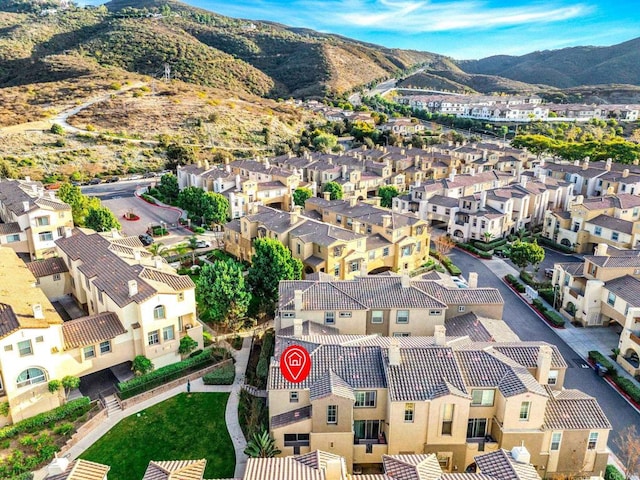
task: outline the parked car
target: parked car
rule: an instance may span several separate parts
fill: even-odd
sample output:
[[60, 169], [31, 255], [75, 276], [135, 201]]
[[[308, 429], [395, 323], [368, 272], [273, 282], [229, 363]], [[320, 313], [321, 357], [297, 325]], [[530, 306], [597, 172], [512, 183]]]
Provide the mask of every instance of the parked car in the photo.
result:
[[91, 179], [88, 183], [90, 185], [95, 185], [103, 183], [101, 179], [96, 177], [96, 178]]
[[460, 288], [468, 288], [468, 284], [467, 283], [462, 277], [458, 276], [451, 276], [452, 280], [457, 287]]
[[195, 244], [197, 248], [209, 248], [211, 247], [211, 243], [207, 241], [203, 240], [198, 240]]
[[148, 172], [143, 175], [143, 178], [153, 178], [157, 176], [157, 173], [155, 172]]
[[106, 180], [106, 183], [114, 183], [119, 181], [120, 179], [119, 177], [115, 176], [113, 176]]
[[139, 240], [141, 241], [144, 246], [148, 246], [154, 243], [154, 238], [147, 234], [142, 234], [138, 236]]
[[549, 278], [553, 278], [554, 270], [554, 268], [545, 268], [544, 274], [545, 272], [545, 277]]
[[138, 180], [143, 178], [142, 175], [136, 174], [137, 175], [133, 175], [129, 177], [129, 180]]

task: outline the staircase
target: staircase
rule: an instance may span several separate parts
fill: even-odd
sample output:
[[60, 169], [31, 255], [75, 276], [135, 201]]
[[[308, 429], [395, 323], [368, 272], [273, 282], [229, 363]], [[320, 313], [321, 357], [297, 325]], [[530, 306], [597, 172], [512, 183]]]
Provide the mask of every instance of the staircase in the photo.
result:
[[122, 410], [121, 406], [115, 396], [113, 394], [103, 398], [104, 405], [107, 412], [107, 416], [110, 417], [114, 414]]

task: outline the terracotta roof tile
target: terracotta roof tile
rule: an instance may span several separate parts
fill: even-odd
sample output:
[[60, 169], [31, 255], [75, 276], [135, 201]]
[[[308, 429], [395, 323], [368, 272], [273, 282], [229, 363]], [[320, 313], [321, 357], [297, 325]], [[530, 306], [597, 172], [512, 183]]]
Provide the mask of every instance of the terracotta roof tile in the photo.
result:
[[115, 338], [119, 335], [126, 333], [126, 330], [116, 314], [112, 312], [105, 312], [88, 316], [65, 322], [62, 327], [65, 350], [91, 345]]
[[68, 272], [68, 269], [63, 259], [59, 257], [54, 257], [46, 259], [26, 263], [27, 267], [33, 274], [37, 278]]
[[544, 424], [544, 428], [550, 430], [578, 430], [611, 429], [611, 425], [601, 408], [596, 399], [578, 390], [572, 390], [554, 391], [548, 388], [549, 394], [549, 400], [546, 406]]

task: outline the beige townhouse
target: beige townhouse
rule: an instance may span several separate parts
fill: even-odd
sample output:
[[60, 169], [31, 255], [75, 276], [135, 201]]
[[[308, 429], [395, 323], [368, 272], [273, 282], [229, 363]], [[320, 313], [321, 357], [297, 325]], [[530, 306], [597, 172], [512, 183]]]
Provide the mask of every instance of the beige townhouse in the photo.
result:
[[16, 180], [0, 179], [0, 244], [9, 247], [31, 259], [45, 258], [55, 254], [54, 241], [64, 236], [65, 228], [73, 227], [73, 221], [71, 207], [57, 198], [54, 191], [45, 191], [41, 182], [33, 182], [28, 179]]
[[[577, 390], [562, 389], [567, 364], [554, 346], [541, 342], [476, 342], [448, 337], [442, 326], [433, 337], [388, 338], [369, 335], [358, 336], [324, 335], [278, 337], [275, 361], [271, 363], [268, 384], [270, 431], [283, 455], [300, 454], [321, 450], [343, 456], [349, 471], [371, 471], [383, 464], [385, 455], [434, 455], [443, 472], [484, 471], [477, 455], [522, 446], [530, 453], [530, 461], [539, 475], [572, 474], [597, 475], [606, 465], [608, 457], [607, 440], [611, 426], [595, 399]], [[311, 373], [305, 380], [296, 384], [288, 382], [280, 371], [278, 356], [283, 349], [292, 344], [303, 345], [312, 355]]]

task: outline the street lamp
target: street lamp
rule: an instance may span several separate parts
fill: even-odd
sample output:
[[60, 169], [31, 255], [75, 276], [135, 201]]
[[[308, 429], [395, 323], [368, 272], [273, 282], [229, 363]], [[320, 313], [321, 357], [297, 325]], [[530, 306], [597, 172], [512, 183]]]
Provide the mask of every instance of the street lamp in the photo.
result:
[[553, 306], [552, 304], [553, 309], [556, 309], [556, 302], [557, 292], [558, 292], [560, 287], [558, 284], [554, 284], [553, 287]]

